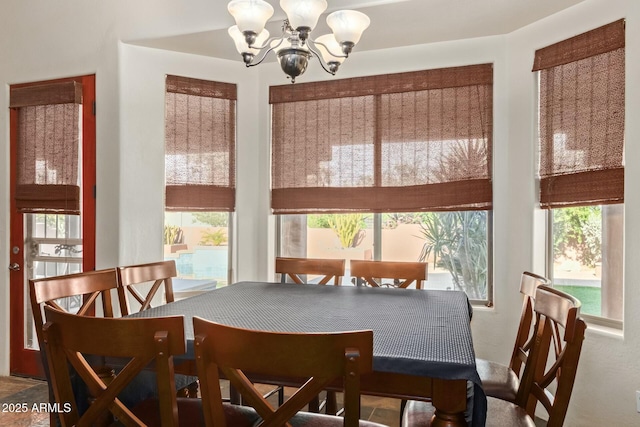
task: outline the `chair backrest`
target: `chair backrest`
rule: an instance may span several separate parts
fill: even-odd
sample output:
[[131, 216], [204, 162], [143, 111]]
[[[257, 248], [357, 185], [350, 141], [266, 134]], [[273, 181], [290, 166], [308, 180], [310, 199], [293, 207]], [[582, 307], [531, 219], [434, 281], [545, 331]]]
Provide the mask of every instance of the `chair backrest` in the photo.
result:
[[[586, 328], [585, 322], [579, 318], [581, 302], [572, 296], [547, 286], [539, 286], [536, 292], [534, 310], [536, 319], [535, 324], [536, 332], [532, 350], [527, 362], [517, 397], [516, 403], [526, 409], [527, 413], [533, 418], [539, 401], [549, 414], [547, 427], [559, 427], [563, 424], [566, 414], [575, 378]], [[555, 384], [555, 393], [550, 385]]]
[[551, 284], [547, 278], [526, 271], [521, 275], [520, 292], [523, 296], [523, 304], [518, 331], [509, 367], [514, 371], [516, 375], [520, 376], [522, 367], [525, 365], [535, 336], [533, 325], [535, 294], [538, 286]]
[[[109, 412], [124, 425], [145, 425], [143, 421], [121, 402], [117, 396], [149, 363], [155, 361], [160, 417], [163, 426], [178, 426], [177, 404], [173, 371], [173, 356], [185, 353], [184, 323], [182, 316], [158, 318], [93, 318], [74, 315], [45, 307], [47, 322], [43, 329], [47, 356], [54, 393], [57, 402], [64, 406], [60, 418], [63, 426], [91, 426]], [[84, 355], [124, 358], [129, 362], [107, 385], [91, 367], [92, 358]], [[80, 417], [72, 386], [69, 369], [69, 363], [95, 399]]]
[[[350, 260], [350, 274], [360, 283], [370, 286], [375, 287], [387, 286], [391, 287], [406, 288], [415, 283], [416, 289], [422, 289], [422, 283], [427, 277], [427, 263], [421, 262], [395, 262], [381, 261], [359, 260]], [[392, 279], [393, 282], [386, 283], [383, 279]]]
[[345, 266], [345, 260], [341, 259], [322, 259], [300, 258], [294, 258], [278, 257], [276, 260], [275, 272], [281, 274], [281, 280], [284, 284], [288, 275], [296, 284], [308, 283], [299, 276], [301, 275], [319, 275], [323, 276], [318, 283], [322, 285], [326, 284], [333, 279], [333, 285], [340, 285], [341, 278], [344, 274]]
[[44, 307], [49, 306], [59, 310], [65, 310], [55, 301], [61, 298], [76, 296], [82, 297], [77, 314], [84, 316], [92, 314], [97, 298], [101, 295], [103, 313], [104, 317], [113, 317], [111, 294], [111, 289], [117, 289], [118, 283], [117, 273], [115, 269], [106, 269], [104, 270], [85, 272], [68, 275], [29, 280], [30, 300], [37, 335], [40, 345], [43, 346], [42, 334]]
[[[263, 420], [262, 427], [282, 427], [293, 416], [330, 384], [341, 384], [344, 388], [344, 425], [350, 427], [357, 426], [360, 418], [360, 375], [372, 372], [373, 331], [361, 331], [330, 333], [283, 333], [248, 330], [219, 324], [195, 317], [194, 323], [196, 364], [202, 392], [205, 421], [207, 426], [226, 427], [226, 423], [219, 385], [219, 369], [241, 394], [247, 404], [253, 407]], [[300, 380], [303, 385], [282, 405], [275, 410], [246, 377], [245, 372], [275, 378], [286, 378]]]
[[[172, 278], [177, 276], [175, 260], [166, 261], [122, 267], [118, 267], [119, 285], [118, 292], [120, 303], [120, 307], [123, 315], [129, 314], [131, 310], [127, 294], [131, 294], [140, 305], [139, 311], [143, 311], [152, 307], [151, 304], [152, 300], [162, 285], [164, 285], [165, 295], [165, 302], [174, 302], [174, 296], [172, 282]], [[143, 285], [150, 286], [146, 292], [141, 291], [142, 286], [136, 287], [136, 285]]]

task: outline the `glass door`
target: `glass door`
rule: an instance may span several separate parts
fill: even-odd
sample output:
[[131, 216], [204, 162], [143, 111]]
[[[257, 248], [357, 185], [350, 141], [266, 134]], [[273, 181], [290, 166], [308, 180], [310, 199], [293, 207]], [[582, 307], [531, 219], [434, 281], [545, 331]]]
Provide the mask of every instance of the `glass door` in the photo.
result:
[[[10, 113], [11, 188], [10, 285], [10, 343], [11, 349], [10, 368], [11, 374], [45, 377], [30, 303], [28, 280], [95, 270], [95, 75], [81, 77], [13, 86]], [[67, 125], [68, 116], [58, 116], [61, 109], [54, 105], [29, 105], [34, 96], [23, 102], [13, 89], [27, 89], [48, 95], [43, 89], [73, 82], [77, 114], [73, 118], [77, 131], [72, 136], [77, 139], [77, 153], [71, 154], [55, 145], [59, 141], [65, 142], [66, 135], [60, 136], [60, 129]], [[58, 201], [72, 189], [76, 191], [74, 209], [68, 209]], [[81, 305], [80, 297], [66, 299], [58, 303], [71, 310]], [[60, 185], [59, 175], [68, 175], [70, 166], [73, 170], [73, 185]], [[20, 114], [32, 114], [36, 119], [29, 120]], [[60, 160], [61, 156], [73, 157], [74, 161]]]

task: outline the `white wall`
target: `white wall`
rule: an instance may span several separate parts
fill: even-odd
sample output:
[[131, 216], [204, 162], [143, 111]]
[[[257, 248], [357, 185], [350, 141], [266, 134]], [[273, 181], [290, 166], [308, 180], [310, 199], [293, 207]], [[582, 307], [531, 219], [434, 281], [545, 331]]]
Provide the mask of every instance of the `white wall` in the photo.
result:
[[[110, 2], [69, 0], [55, 2], [13, 1], [0, 17], [0, 84], [4, 85], [0, 102], [0, 111], [7, 111], [8, 84], [90, 73], [97, 74], [98, 177], [97, 262], [99, 267], [158, 259], [161, 253], [163, 191], [164, 75], [174, 74], [238, 84], [238, 182], [234, 266], [237, 280], [269, 279], [275, 242], [273, 217], [269, 213], [269, 125], [268, 86], [288, 82], [274, 62], [247, 70], [238, 62], [143, 48], [126, 44], [127, 40], [201, 31], [214, 21], [204, 0], [195, 0], [180, 8], [171, 0], [128, 2], [120, 0]], [[539, 231], [535, 226], [535, 82], [531, 68], [534, 50], [623, 17], [627, 18], [626, 223], [625, 303], [624, 336], [589, 327], [566, 426], [640, 425], [640, 415], [635, 412], [635, 390], [640, 388], [640, 333], [639, 263], [635, 259], [640, 250], [640, 197], [635, 194], [633, 183], [640, 182], [640, 145], [633, 143], [640, 138], [640, 121], [634, 117], [640, 109], [640, 0], [587, 0], [581, 4], [509, 35], [353, 54], [339, 72], [339, 78], [491, 62], [494, 66], [494, 267], [495, 309], [477, 309], [472, 324], [478, 356], [507, 362], [520, 310], [518, 284], [521, 271], [537, 267], [541, 254]], [[8, 273], [2, 266], [8, 264], [8, 172], [0, 173], [0, 292], [0, 324], [8, 325], [9, 308]], [[8, 171], [8, 116], [0, 118], [0, 171]], [[0, 328], [0, 374], [7, 374], [9, 365], [8, 328]], [[301, 82], [330, 78], [313, 62]], [[76, 24], [77, 15], [86, 19]], [[43, 25], [47, 31], [35, 31]]]

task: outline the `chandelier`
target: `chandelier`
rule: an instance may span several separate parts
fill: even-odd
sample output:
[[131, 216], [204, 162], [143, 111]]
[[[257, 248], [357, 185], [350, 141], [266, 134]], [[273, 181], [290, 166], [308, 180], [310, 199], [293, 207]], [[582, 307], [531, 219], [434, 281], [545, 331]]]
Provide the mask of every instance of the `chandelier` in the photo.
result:
[[312, 39], [310, 35], [317, 23], [320, 16], [327, 8], [327, 0], [280, 0], [280, 6], [287, 16], [282, 25], [282, 34], [277, 37], [269, 38], [269, 32], [264, 28], [267, 21], [273, 16], [274, 8], [264, 0], [231, 0], [228, 5], [228, 10], [237, 23], [227, 31], [233, 40], [247, 67], [260, 65], [271, 51], [275, 51], [283, 71], [295, 82], [295, 78], [305, 72], [309, 61], [313, 56], [317, 57], [324, 70], [334, 76], [340, 65], [349, 55], [370, 23], [369, 18], [363, 13], [352, 10], [335, 11], [327, 16], [327, 23], [333, 32]]

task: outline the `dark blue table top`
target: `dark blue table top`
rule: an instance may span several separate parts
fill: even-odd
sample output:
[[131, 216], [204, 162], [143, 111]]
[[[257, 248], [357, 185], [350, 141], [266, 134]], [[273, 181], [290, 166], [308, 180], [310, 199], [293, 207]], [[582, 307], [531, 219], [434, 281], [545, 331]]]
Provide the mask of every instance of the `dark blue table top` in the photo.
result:
[[328, 332], [369, 329], [374, 331], [374, 371], [397, 373], [448, 379], [464, 379], [475, 383], [474, 425], [484, 425], [486, 402], [476, 367], [470, 325], [472, 311], [464, 292], [450, 291], [289, 284], [285, 283], [241, 282], [173, 303], [157, 307], [135, 314], [130, 317], [150, 317], [184, 315], [189, 354], [193, 354], [193, 329], [191, 318], [197, 316], [220, 323], [250, 329], [291, 332]]

